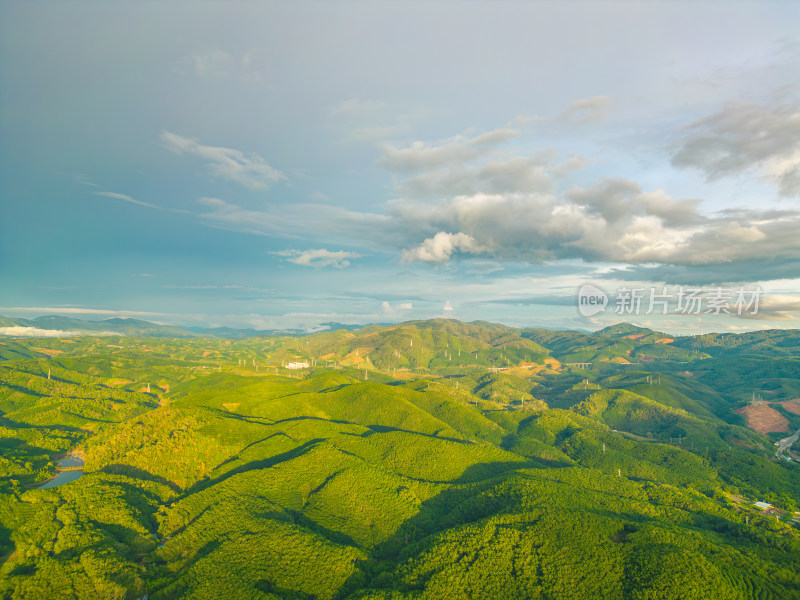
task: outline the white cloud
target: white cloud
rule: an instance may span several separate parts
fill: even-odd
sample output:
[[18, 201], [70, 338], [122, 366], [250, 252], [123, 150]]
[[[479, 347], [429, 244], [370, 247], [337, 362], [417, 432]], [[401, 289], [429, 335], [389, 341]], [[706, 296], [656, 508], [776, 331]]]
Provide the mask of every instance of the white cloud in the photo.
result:
[[403, 250], [403, 259], [408, 262], [420, 261], [425, 262], [447, 262], [455, 252], [461, 252], [475, 254], [486, 251], [486, 247], [482, 246], [470, 235], [461, 232], [454, 234], [441, 231], [431, 238], [427, 239], [417, 247]]
[[[96, 192], [92, 192], [93, 195], [120, 200], [141, 206], [154, 209], [181, 214], [186, 214], [189, 212], [181, 209], [167, 208], [138, 200], [128, 195], [120, 193], [105, 191], [98, 191]], [[102, 186], [91, 184], [95, 187], [101, 188]]]
[[540, 153], [532, 156], [520, 157], [508, 157], [479, 164], [450, 164], [440, 168], [419, 172], [398, 182], [396, 186], [397, 192], [405, 197], [438, 197], [466, 195], [473, 195], [477, 193], [494, 194], [530, 192], [547, 192], [555, 190], [555, 183], [552, 176], [547, 153]]
[[800, 148], [794, 152], [772, 157], [766, 160], [764, 167], [765, 177], [774, 184], [778, 186], [781, 194], [784, 196], [800, 196]]
[[385, 109], [385, 103], [372, 100], [365, 100], [358, 98], [352, 98], [343, 101], [330, 108], [329, 113], [333, 116], [351, 118], [360, 118], [366, 115], [372, 115]]
[[582, 123], [601, 120], [605, 118], [611, 103], [611, 97], [600, 95], [585, 99], [579, 100], [572, 103], [563, 111], [559, 117], [560, 120]]
[[[522, 157], [498, 149], [518, 134], [517, 130], [500, 128], [481, 134], [466, 134], [431, 143], [418, 141], [406, 146], [384, 146], [380, 164], [392, 170], [397, 197], [385, 204], [386, 214], [359, 212], [329, 205], [295, 205], [278, 210], [252, 211], [213, 198], [200, 201], [213, 209], [201, 217], [220, 227], [268, 235], [281, 235], [326, 232], [332, 243], [359, 242], [380, 249], [398, 249], [406, 262], [444, 263], [462, 255], [490, 254], [494, 260], [535, 262], [579, 259], [587, 262], [636, 265], [642, 268], [657, 263], [695, 270], [700, 266], [724, 266], [774, 258], [784, 266], [774, 272], [787, 276], [798, 273], [790, 261], [800, 252], [800, 212], [727, 210], [716, 214], [701, 214], [699, 198], [674, 198], [662, 189], [643, 190], [636, 182], [621, 178], [600, 180], [591, 185], [559, 191], [562, 178], [581, 166], [583, 159], [570, 155], [565, 163], [553, 150], [530, 151]], [[380, 104], [353, 100], [336, 109], [345, 113], [379, 111]], [[595, 98], [573, 104], [566, 112], [606, 107], [609, 99]], [[291, 261], [308, 266], [328, 264], [330, 257], [303, 256], [295, 250]], [[781, 155], [784, 162], [773, 167], [783, 175], [794, 168], [794, 155]]]
[[68, 331], [48, 329], [42, 329], [34, 327], [16, 326], [10, 327], [0, 327], [0, 336], [21, 337], [70, 337], [82, 335], [91, 336], [120, 336], [120, 333], [107, 331]]
[[178, 135], [164, 130], [161, 135], [161, 139], [167, 149], [179, 155], [188, 154], [202, 159], [207, 163], [212, 175], [236, 182], [250, 189], [265, 189], [275, 182], [285, 180], [286, 176], [266, 163], [262, 157], [255, 153], [247, 155], [238, 150], [222, 147], [206, 146], [201, 144], [196, 140]]
[[33, 314], [31, 313], [50, 314], [89, 315], [94, 315], [114, 317], [169, 317], [184, 316], [179, 314], [156, 312], [98, 309], [71, 307], [0, 307], [0, 312], [4, 313], [8, 312]]
[[105, 197], [122, 200], [128, 202], [142, 206], [153, 208], [159, 208], [154, 205], [137, 200], [127, 195], [118, 193], [102, 191], [103, 192], [92, 192], [93, 196], [94, 195]]
[[431, 144], [420, 141], [416, 141], [407, 147], [385, 146], [383, 154], [378, 163], [390, 170], [402, 173], [410, 173], [425, 170], [453, 163], [461, 163], [473, 160], [485, 155], [491, 151], [493, 147], [507, 142], [518, 135], [518, 130], [507, 128], [490, 131], [486, 133], [471, 137], [461, 135]]
[[451, 302], [449, 301], [450, 300], [446, 301], [443, 307], [443, 311], [448, 312], [452, 312], [455, 310]]
[[260, 288], [248, 287], [239, 284], [227, 285], [199, 284], [193, 285], [162, 285], [161, 287], [165, 289], [188, 290], [246, 290], [264, 292], [272, 290]]
[[393, 306], [389, 301], [383, 301], [381, 305], [381, 314], [386, 317], [396, 318], [409, 311], [413, 310], [413, 303], [407, 302], [398, 303]]
[[387, 102], [357, 98], [351, 98], [340, 102], [329, 109], [329, 115], [334, 120], [334, 125], [347, 141], [383, 145], [389, 140], [407, 136], [410, 132], [414, 123], [430, 116], [430, 111], [423, 109], [399, 112]]
[[0, 336], [29, 337], [67, 337], [81, 335], [81, 332], [75, 331], [48, 330], [33, 327], [15, 326], [10, 327], [0, 327]]
[[195, 54], [191, 57], [195, 74], [199, 77], [204, 78], [213, 78], [227, 76], [233, 60], [230, 54], [219, 49], [213, 49], [206, 52]]
[[88, 187], [101, 188], [103, 187], [89, 180], [89, 179], [86, 175], [78, 173], [73, 173], [72, 178], [77, 184]]
[[[398, 228], [410, 239], [425, 239], [420, 245], [402, 251], [404, 260], [443, 263], [455, 257], [457, 251], [469, 253], [490, 252], [494, 259], [534, 261], [581, 259], [585, 261], [635, 264], [658, 263], [687, 266], [736, 264], [744, 261], [794, 259], [800, 251], [800, 238], [795, 234], [800, 227], [800, 211], [728, 211], [706, 216], [698, 213], [698, 201], [674, 199], [661, 190], [645, 191], [630, 180], [603, 180], [587, 188], [575, 188], [564, 193], [511, 193], [462, 195], [432, 203], [397, 199], [389, 203], [388, 210]], [[447, 231], [457, 231], [465, 237], [453, 240]]]
[[288, 257], [287, 261], [298, 265], [310, 267], [323, 267], [332, 266], [338, 268], [344, 268], [351, 264], [349, 259], [363, 256], [355, 252], [345, 251], [329, 251], [325, 249], [312, 249], [303, 251], [295, 250], [290, 250], [275, 252], [276, 255]]
[[183, 57], [178, 61], [173, 70], [184, 75], [191, 74], [203, 80], [217, 80], [231, 78], [237, 78], [251, 84], [262, 82], [262, 76], [258, 66], [259, 53], [257, 48], [252, 48], [240, 56], [232, 54], [218, 48], [213, 48], [208, 50], [194, 53]]
[[322, 231], [338, 243], [351, 243], [355, 241], [384, 248], [387, 243], [400, 245], [404, 241], [399, 239], [398, 225], [391, 217], [381, 214], [352, 211], [342, 207], [326, 204], [301, 203], [288, 206], [271, 207], [266, 210], [250, 210], [223, 200], [214, 198], [202, 198], [197, 201], [210, 207], [211, 211], [198, 215], [211, 226], [259, 235], [296, 238], [303, 234], [312, 235], [318, 237]]

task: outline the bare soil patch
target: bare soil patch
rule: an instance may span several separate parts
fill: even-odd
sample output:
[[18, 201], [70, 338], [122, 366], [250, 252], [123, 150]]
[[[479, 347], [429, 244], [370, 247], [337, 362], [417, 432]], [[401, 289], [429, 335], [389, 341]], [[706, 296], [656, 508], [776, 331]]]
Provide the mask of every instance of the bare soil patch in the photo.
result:
[[780, 403], [783, 409], [790, 413], [797, 415], [800, 415], [800, 398], [797, 399], [789, 400]]
[[758, 405], [749, 405], [736, 410], [735, 412], [746, 416], [748, 427], [759, 433], [764, 434], [772, 432], [787, 432], [789, 423], [787, 419], [774, 409], [765, 403]]
[[61, 354], [65, 351], [55, 349], [51, 349], [38, 347], [32, 347], [30, 349], [46, 355], [51, 356]]

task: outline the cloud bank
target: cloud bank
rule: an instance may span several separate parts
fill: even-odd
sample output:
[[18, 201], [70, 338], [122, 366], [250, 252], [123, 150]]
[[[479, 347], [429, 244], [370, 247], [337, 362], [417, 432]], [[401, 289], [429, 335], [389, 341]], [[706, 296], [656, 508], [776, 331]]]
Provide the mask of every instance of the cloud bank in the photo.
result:
[[27, 337], [68, 337], [81, 335], [80, 331], [73, 331], [49, 330], [32, 327], [15, 326], [10, 327], [0, 327], [0, 336]]

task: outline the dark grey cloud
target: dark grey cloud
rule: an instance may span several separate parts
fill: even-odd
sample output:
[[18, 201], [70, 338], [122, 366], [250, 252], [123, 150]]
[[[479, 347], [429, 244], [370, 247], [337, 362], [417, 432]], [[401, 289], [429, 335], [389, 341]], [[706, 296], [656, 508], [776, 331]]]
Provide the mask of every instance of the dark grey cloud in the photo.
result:
[[543, 153], [532, 156], [504, 158], [480, 164], [455, 164], [440, 168], [420, 172], [398, 182], [396, 191], [405, 197], [422, 198], [432, 198], [480, 193], [494, 194], [499, 193], [530, 192], [551, 192], [555, 190], [555, 184], [548, 158]]
[[751, 169], [758, 169], [764, 177], [777, 186], [780, 194], [787, 197], [800, 195], [800, 106], [796, 103], [768, 106], [749, 103], [729, 103], [717, 112], [694, 122], [686, 128], [679, 147], [672, 155], [672, 164], [677, 167], [700, 169], [711, 179], [740, 174]]
[[629, 281], [650, 281], [681, 285], [720, 285], [745, 283], [750, 282], [800, 278], [800, 258], [747, 260], [724, 263], [713, 263], [702, 265], [634, 265], [612, 269], [605, 274], [606, 278]]
[[705, 220], [698, 212], [699, 200], [674, 200], [661, 190], [644, 193], [638, 184], [631, 180], [619, 178], [605, 178], [588, 189], [574, 188], [566, 193], [565, 197], [575, 204], [585, 206], [590, 213], [602, 216], [606, 222], [618, 222], [635, 215], [659, 217], [667, 226], [681, 226], [701, 223]]
[[800, 314], [800, 297], [781, 294], [771, 294], [767, 293], [760, 296], [757, 310], [743, 311], [740, 317], [753, 320], [776, 321], [795, 321], [799, 320]]
[[497, 304], [526, 306], [530, 305], [539, 306], [573, 306], [577, 303], [575, 294], [569, 295], [562, 295], [544, 294], [542, 295], [513, 298], [501, 298], [480, 300], [473, 303], [465, 303], [478, 305], [491, 304]]

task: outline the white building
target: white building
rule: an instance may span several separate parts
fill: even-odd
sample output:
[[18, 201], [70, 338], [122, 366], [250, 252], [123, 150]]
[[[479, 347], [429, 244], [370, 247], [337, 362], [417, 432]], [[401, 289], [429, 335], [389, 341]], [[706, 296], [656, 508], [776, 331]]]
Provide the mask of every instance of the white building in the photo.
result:
[[302, 361], [304, 362], [291, 362], [286, 365], [286, 368], [295, 370], [300, 369], [308, 368], [310, 366], [308, 362]]

